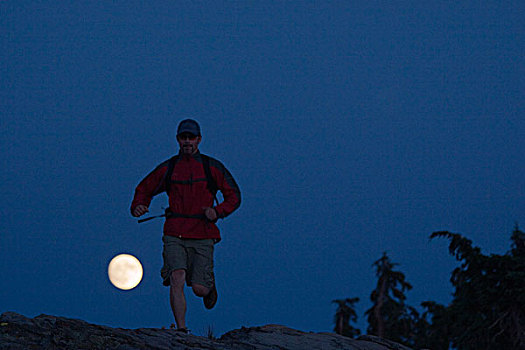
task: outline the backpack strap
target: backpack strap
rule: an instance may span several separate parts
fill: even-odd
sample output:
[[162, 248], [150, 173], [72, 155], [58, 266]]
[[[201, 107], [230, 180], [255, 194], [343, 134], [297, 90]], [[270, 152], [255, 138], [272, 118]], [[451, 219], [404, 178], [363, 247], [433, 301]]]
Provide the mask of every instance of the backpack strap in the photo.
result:
[[201, 154], [201, 158], [203, 163], [204, 170], [207, 181], [207, 187], [214, 199], [218, 206], [218, 200], [216, 194], [218, 190], [218, 187], [215, 181], [212, 176], [211, 172], [210, 163], [210, 159], [208, 156]]
[[165, 175], [165, 190], [168, 195], [169, 193], [169, 192], [171, 184], [171, 178], [175, 164], [178, 161], [179, 157], [180, 156], [176, 155], [169, 159], [168, 163], [168, 167], [167, 171]]

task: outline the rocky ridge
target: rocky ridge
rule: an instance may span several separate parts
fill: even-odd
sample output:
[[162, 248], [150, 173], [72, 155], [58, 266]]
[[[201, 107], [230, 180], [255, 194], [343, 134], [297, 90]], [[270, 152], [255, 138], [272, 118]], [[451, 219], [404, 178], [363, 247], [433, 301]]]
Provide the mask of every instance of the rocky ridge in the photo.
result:
[[181, 333], [171, 329], [144, 328], [140, 329], [123, 329], [91, 324], [82, 320], [46, 315], [41, 315], [34, 318], [29, 318], [13, 312], [6, 312], [0, 315], [0, 349], [114, 349], [123, 350], [146, 349], [174, 349], [197, 350], [202, 349], [233, 350], [278, 350], [314, 349], [331, 350], [339, 349], [358, 350], [411, 350], [405, 346], [373, 336], [362, 336], [356, 340], [331, 333], [313, 333], [304, 332], [279, 325], [268, 325], [257, 327], [243, 328], [231, 331], [216, 339]]

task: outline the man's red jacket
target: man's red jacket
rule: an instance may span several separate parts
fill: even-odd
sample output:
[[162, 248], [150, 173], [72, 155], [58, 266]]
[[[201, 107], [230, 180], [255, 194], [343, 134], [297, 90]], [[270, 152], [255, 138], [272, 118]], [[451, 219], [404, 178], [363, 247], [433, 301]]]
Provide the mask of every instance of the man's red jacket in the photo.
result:
[[[209, 190], [201, 155], [197, 153], [191, 156], [179, 155], [178, 160], [174, 166], [168, 193], [170, 211], [176, 214], [200, 216], [204, 213], [203, 207], [213, 207], [214, 198]], [[221, 240], [219, 229], [215, 224], [202, 218], [172, 217], [166, 219], [164, 226], [164, 234], [181, 238], [210, 239]], [[209, 161], [211, 174], [224, 198], [223, 202], [215, 207], [219, 218], [225, 218], [240, 206], [241, 200], [240, 190], [231, 174], [222, 163], [213, 158], [209, 157]], [[159, 165], [141, 181], [136, 188], [134, 198], [131, 205], [131, 213], [139, 205], [149, 206], [151, 201], [154, 196], [166, 190], [166, 176], [169, 160]]]

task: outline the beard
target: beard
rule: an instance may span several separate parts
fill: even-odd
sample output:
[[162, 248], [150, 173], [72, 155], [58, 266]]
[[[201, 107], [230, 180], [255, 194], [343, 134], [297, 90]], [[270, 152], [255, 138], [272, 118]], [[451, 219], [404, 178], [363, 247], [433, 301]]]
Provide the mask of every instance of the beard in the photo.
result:
[[182, 145], [181, 148], [183, 154], [187, 155], [191, 155], [196, 152], [196, 147], [190, 144], [186, 145]]

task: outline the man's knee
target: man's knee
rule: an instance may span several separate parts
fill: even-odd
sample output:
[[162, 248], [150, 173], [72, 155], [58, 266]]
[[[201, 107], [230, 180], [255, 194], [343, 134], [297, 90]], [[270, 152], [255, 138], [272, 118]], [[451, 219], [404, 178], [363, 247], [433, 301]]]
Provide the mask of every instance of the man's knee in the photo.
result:
[[170, 282], [171, 286], [178, 288], [183, 288], [185, 283], [186, 273], [186, 271], [182, 269], [178, 269], [180, 270], [174, 270], [171, 274], [170, 278]]
[[193, 291], [195, 295], [199, 297], [203, 297], [207, 295], [209, 292], [209, 288], [199, 284], [193, 283], [192, 286]]

